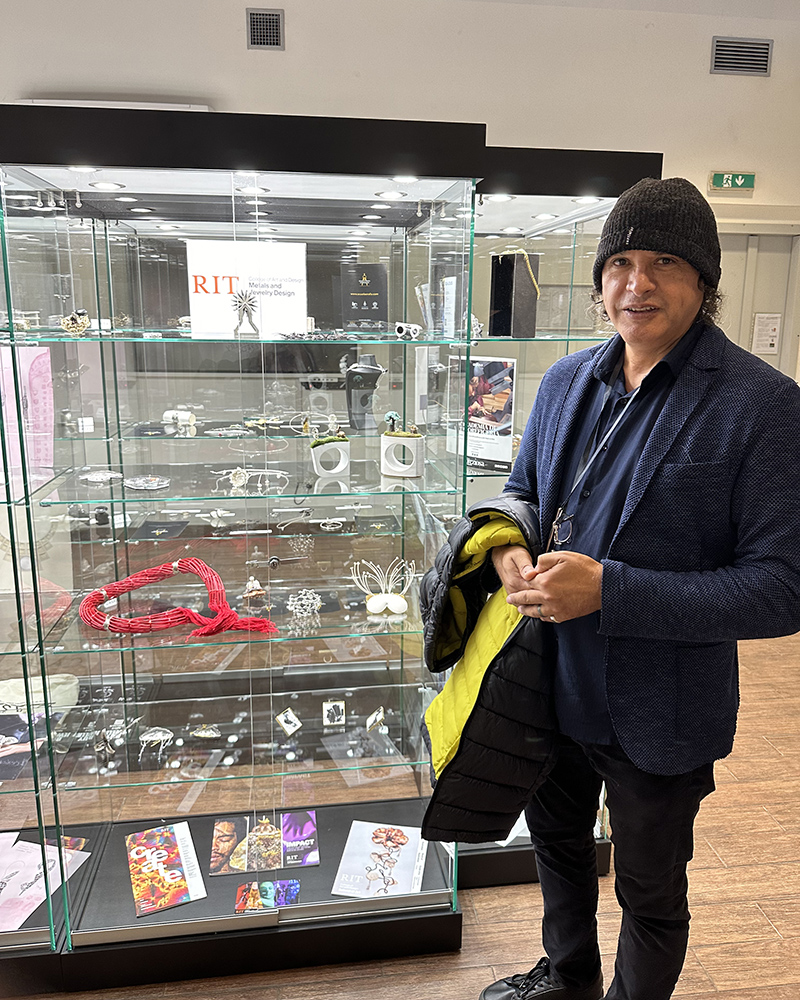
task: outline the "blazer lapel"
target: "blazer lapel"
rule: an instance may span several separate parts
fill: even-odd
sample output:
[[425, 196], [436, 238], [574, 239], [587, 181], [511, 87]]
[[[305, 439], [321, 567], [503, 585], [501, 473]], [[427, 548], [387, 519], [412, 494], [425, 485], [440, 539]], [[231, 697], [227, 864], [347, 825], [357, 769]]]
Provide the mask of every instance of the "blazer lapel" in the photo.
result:
[[663, 459], [679, 433], [705, 394], [719, 364], [720, 353], [726, 339], [724, 334], [715, 327], [709, 327], [700, 337], [697, 345], [682, 369], [647, 442], [634, 472], [615, 538], [627, 522], [636, 506], [641, 499], [656, 469]]

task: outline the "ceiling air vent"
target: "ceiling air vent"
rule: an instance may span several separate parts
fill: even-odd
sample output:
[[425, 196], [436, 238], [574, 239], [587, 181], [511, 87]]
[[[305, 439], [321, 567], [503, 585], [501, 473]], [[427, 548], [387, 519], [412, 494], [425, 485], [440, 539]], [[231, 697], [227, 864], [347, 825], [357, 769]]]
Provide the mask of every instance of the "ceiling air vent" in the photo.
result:
[[249, 8], [246, 10], [247, 21], [248, 48], [285, 50], [284, 21], [284, 9], [263, 9]]
[[711, 73], [716, 74], [759, 76], [770, 77], [773, 40], [714, 36], [712, 40]]

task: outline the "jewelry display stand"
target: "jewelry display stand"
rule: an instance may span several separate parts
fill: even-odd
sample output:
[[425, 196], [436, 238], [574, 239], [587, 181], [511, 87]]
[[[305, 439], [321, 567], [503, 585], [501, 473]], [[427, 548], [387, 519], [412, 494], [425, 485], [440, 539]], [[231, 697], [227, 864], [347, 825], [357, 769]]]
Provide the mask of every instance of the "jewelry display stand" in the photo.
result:
[[386, 433], [381, 436], [381, 475], [408, 478], [417, 478], [423, 475], [425, 464], [425, 437], [394, 437]]
[[334, 478], [347, 475], [350, 464], [350, 440], [343, 440], [316, 445], [310, 449], [314, 471], [317, 476], [323, 477]]

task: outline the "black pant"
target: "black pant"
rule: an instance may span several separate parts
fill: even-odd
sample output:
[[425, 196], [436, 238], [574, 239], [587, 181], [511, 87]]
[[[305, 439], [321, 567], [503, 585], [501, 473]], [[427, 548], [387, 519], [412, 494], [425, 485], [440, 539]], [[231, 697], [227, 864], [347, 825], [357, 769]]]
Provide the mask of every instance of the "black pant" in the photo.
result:
[[686, 865], [693, 855], [693, 825], [701, 800], [714, 789], [713, 763], [677, 776], [654, 775], [638, 769], [618, 746], [582, 745], [562, 736], [557, 764], [525, 812], [535, 849], [544, 902], [543, 943], [552, 965], [568, 987], [587, 986], [601, 970], [596, 919], [598, 892], [593, 830], [601, 785], [605, 779], [614, 847], [615, 891], [623, 913], [613, 980], [606, 994], [607, 1000], [669, 1000], [685, 959], [690, 917], [686, 896]]

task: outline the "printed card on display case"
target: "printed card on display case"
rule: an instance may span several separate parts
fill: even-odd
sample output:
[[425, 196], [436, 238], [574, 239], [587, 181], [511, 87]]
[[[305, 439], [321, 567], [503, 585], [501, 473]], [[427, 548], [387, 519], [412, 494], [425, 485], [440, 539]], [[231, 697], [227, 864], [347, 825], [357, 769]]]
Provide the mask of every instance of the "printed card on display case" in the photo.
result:
[[355, 820], [351, 826], [331, 892], [335, 895], [364, 898], [406, 894], [420, 891], [428, 845], [421, 837], [420, 827], [396, 827]]
[[305, 333], [307, 328], [306, 245], [301, 243], [280, 243], [191, 239], [186, 241], [190, 312], [192, 337], [242, 336], [251, 339], [274, 339], [282, 334]]
[[130, 834], [126, 838], [129, 870], [137, 917], [202, 898], [207, 896], [187, 821]]
[[[46, 899], [48, 886], [51, 896], [61, 884], [61, 868], [56, 845], [46, 843], [44, 849], [44, 864], [42, 849], [39, 844], [25, 841], [9, 842], [16, 834], [5, 835], [0, 847], [0, 931], [18, 930], [25, 921]], [[64, 843], [64, 856], [67, 879], [90, 857], [89, 852], [69, 849]], [[45, 863], [47, 870], [47, 885], [45, 879]]]
[[281, 813], [279, 828], [266, 816], [258, 817], [254, 824], [248, 815], [234, 815], [215, 818], [209, 867], [209, 875], [239, 874], [250, 871], [267, 871], [290, 867], [319, 865], [318, 837], [315, 810]]
[[467, 450], [467, 467], [472, 470], [481, 470], [487, 473], [507, 473], [512, 470], [513, 438], [514, 360], [473, 356], [470, 360], [470, 371], [468, 399]]
[[244, 913], [290, 905], [298, 902], [300, 890], [300, 883], [297, 879], [260, 882], [248, 882], [238, 886], [234, 910], [235, 913]]

